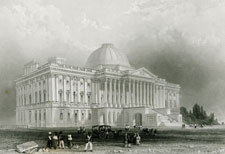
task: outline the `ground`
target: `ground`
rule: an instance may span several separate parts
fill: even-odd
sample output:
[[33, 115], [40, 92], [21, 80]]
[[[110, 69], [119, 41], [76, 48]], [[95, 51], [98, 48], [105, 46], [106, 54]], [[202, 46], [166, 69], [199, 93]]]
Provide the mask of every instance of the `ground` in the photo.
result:
[[[195, 129], [193, 128], [177, 129], [159, 129], [159, 134], [155, 137], [150, 137], [142, 134], [142, 143], [139, 147], [134, 145], [128, 149], [123, 147], [122, 138], [119, 138], [115, 140], [109, 140], [103, 141], [98, 139], [94, 139], [94, 150], [93, 154], [114, 154], [118, 153], [131, 154], [190, 154], [225, 154], [225, 127], [222, 126], [218, 127], [199, 128]], [[15, 149], [16, 145], [24, 142], [33, 140], [38, 143], [39, 147], [44, 147], [46, 143], [45, 136], [48, 131], [46, 130], [0, 130], [0, 150], [0, 154], [12, 154], [16, 153], [7, 149]], [[45, 153], [52, 154], [62, 154], [83, 153], [84, 146], [82, 136], [77, 136], [73, 135], [75, 143], [79, 145], [79, 149], [73, 148], [74, 149], [55, 150], [51, 150], [48, 152], [38, 152], [37, 154]], [[65, 134], [70, 132], [72, 130], [63, 131]]]

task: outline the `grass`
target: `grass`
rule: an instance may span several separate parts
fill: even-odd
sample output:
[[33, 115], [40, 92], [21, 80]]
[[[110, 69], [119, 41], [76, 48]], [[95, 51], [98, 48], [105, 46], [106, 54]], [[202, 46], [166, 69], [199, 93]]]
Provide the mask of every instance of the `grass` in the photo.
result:
[[[198, 143], [205, 144], [225, 144], [225, 127], [208, 127], [210, 128], [184, 129], [160, 129], [159, 128], [158, 133], [155, 137], [142, 134], [141, 133], [142, 143], [147, 144], [168, 144], [181, 143], [200, 144]], [[67, 134], [72, 134], [73, 138], [73, 141], [78, 144], [83, 144], [84, 138], [84, 136], [82, 135], [77, 134], [75, 130], [71, 128], [67, 129], [63, 128], [64, 129], [18, 129], [4, 130], [0, 130], [0, 149], [12, 149], [16, 147], [16, 145], [29, 141], [33, 141], [37, 142], [40, 146], [45, 146], [47, 141], [48, 131], [53, 131], [51, 132], [62, 130], [66, 137]], [[123, 142], [123, 138], [122, 136], [116, 139], [104, 140], [103, 140], [96, 138], [94, 138], [95, 145], [96, 144], [113, 145], [113, 144], [117, 145]]]

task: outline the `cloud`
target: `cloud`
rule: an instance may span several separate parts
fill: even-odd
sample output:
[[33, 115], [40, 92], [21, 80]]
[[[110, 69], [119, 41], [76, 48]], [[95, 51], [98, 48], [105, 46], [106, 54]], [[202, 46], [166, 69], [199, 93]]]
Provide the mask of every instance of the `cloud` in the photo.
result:
[[[74, 64], [79, 65], [83, 64], [84, 54], [79, 54], [79, 58], [77, 55], [82, 52], [80, 52], [80, 48], [76, 46], [79, 42], [74, 41], [71, 35], [71, 30], [69, 26], [63, 21], [63, 16], [60, 10], [53, 5], [47, 4], [43, 4], [41, 0], [21, 0], [17, 1], [14, 1], [8, 5], [4, 5], [0, 6], [0, 67], [1, 73], [0, 80], [0, 116], [1, 118], [13, 116], [15, 113], [15, 92], [14, 81], [22, 72], [24, 64], [33, 59], [36, 59], [42, 63], [45, 63], [47, 58], [51, 56], [60, 56], [68, 58], [69, 62]], [[6, 90], [10, 91], [7, 97], [4, 92]]]
[[90, 28], [90, 27], [95, 29], [98, 30], [110, 30], [113, 28], [109, 27], [111, 26], [105, 25], [102, 23], [98, 21], [90, 19], [86, 17], [86, 14], [84, 14], [84, 16], [81, 22], [82, 25], [86, 28]]

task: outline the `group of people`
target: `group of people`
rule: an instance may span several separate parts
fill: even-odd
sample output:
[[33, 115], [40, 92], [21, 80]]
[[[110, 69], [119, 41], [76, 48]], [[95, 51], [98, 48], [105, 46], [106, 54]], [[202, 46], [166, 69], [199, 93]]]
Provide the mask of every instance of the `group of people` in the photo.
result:
[[[69, 149], [71, 149], [74, 145], [72, 141], [72, 135], [70, 134], [67, 135], [67, 139], [65, 139], [65, 137], [62, 131], [61, 131], [58, 133], [56, 132], [55, 131], [53, 135], [50, 131], [48, 135], [47, 148], [52, 149], [63, 149], [65, 148], [65, 144], [64, 142], [65, 140], [68, 142], [66, 142]], [[136, 145], [140, 145], [141, 139], [139, 133], [134, 133], [133, 135], [129, 133], [126, 132], [124, 135], [124, 147], [127, 148], [131, 148], [132, 143], [133, 144]], [[92, 134], [91, 132], [87, 132], [85, 138], [85, 144], [84, 149], [85, 153], [88, 149], [92, 152], [93, 151]]]
[[124, 147], [127, 148], [131, 148], [131, 144], [133, 143], [135, 145], [140, 145], [141, 139], [140, 135], [138, 134], [140, 133], [134, 133], [134, 135], [133, 136], [127, 133], [125, 133], [124, 138]]
[[[50, 132], [49, 132], [47, 144], [47, 148], [52, 149], [64, 149], [65, 147], [65, 143], [64, 145], [65, 138], [62, 131], [58, 132], [60, 133], [54, 132], [54, 134], [53, 134]], [[93, 151], [92, 136], [90, 132], [88, 132], [85, 138], [85, 149], [83, 150], [87, 151], [89, 146], [90, 151]], [[73, 139], [72, 140], [72, 136], [73, 135], [69, 134], [67, 136], [67, 145], [70, 150], [74, 145], [72, 141]]]
[[[48, 138], [47, 147], [51, 149], [53, 148], [54, 149], [61, 148], [59, 149], [64, 149], [65, 145], [64, 144], [64, 136], [62, 131], [58, 132], [60, 133], [54, 132], [54, 134], [51, 133], [53, 132], [49, 132]], [[69, 134], [67, 139], [68, 143], [68, 147], [72, 146], [70, 145], [72, 140], [72, 136], [73, 135]]]

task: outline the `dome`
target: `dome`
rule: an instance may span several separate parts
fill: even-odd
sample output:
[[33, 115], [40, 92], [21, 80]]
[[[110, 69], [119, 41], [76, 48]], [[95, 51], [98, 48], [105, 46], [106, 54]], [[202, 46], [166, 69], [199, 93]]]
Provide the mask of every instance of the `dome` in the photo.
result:
[[115, 48], [113, 44], [102, 44], [102, 46], [93, 52], [89, 57], [85, 65], [85, 67], [92, 68], [97, 67], [99, 65], [118, 65], [128, 67], [130, 67], [130, 64], [125, 54], [119, 51]]

